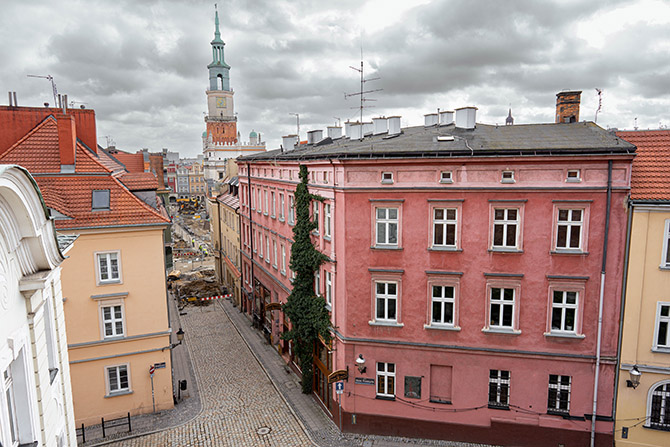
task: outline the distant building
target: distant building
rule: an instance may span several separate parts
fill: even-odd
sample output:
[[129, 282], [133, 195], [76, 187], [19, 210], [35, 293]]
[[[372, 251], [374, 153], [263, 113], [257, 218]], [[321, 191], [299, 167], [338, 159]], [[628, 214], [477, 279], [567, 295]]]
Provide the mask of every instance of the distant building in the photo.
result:
[[242, 142], [237, 127], [237, 117], [234, 111], [233, 96], [234, 92], [230, 86], [230, 67], [224, 60], [224, 43], [220, 36], [218, 10], [215, 14], [215, 37], [211, 42], [213, 58], [212, 62], [207, 66], [209, 73], [209, 87], [206, 93], [207, 97], [208, 113], [205, 118], [206, 131], [202, 133], [204, 161], [204, 175], [210, 186], [228, 176], [225, 170], [226, 160], [236, 158], [241, 155], [250, 154], [265, 151], [265, 144], [257, 132], [251, 130], [248, 142]]
[[9, 165], [0, 165], [0, 446], [77, 446], [69, 362], [61, 286], [61, 263], [74, 238], [61, 238], [61, 250], [57, 242], [55, 229], [35, 181], [25, 169]]

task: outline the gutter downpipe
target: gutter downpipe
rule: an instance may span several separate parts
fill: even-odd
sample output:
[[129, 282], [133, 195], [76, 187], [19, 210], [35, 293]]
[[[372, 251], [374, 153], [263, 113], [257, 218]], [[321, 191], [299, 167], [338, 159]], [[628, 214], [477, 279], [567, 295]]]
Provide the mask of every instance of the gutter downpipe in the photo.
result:
[[605, 234], [604, 236], [601, 275], [601, 280], [599, 298], [599, 306], [598, 321], [597, 336], [596, 359], [594, 381], [593, 400], [593, 407], [591, 419], [590, 446], [595, 447], [595, 435], [597, 414], [599, 375], [599, 371], [601, 360], [601, 351], [602, 329], [604, 292], [606, 273], [607, 251], [608, 244], [609, 228], [611, 205], [612, 179], [612, 170], [613, 162], [610, 158], [608, 162], [607, 204], [606, 209]]
[[616, 427], [616, 406], [618, 395], [618, 387], [620, 375], [621, 355], [623, 328], [625, 313], [625, 306], [627, 287], [627, 279], [629, 266], [630, 240], [632, 229], [632, 222], [634, 207], [634, 205], [629, 196], [628, 205], [629, 213], [628, 218], [626, 240], [626, 245], [624, 263], [622, 287], [622, 294], [620, 314], [619, 335], [617, 351], [617, 358], [615, 374], [615, 385], [613, 397], [613, 433]]
[[253, 229], [253, 224], [251, 204], [252, 202], [251, 193], [251, 189], [250, 166], [248, 161], [247, 164], [248, 196], [249, 223], [250, 223], [249, 227], [250, 251], [250, 257], [251, 261], [250, 270], [250, 277], [251, 297], [251, 301], [252, 321], [253, 319], [255, 301], [253, 297], [254, 289], [254, 238], [252, 237]]

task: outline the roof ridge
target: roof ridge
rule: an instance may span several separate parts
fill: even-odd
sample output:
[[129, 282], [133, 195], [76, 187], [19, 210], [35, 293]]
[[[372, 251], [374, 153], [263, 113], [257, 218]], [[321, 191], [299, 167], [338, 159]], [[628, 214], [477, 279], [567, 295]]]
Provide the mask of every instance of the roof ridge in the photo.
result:
[[55, 124], [56, 120], [53, 115], [49, 115], [46, 117], [32, 129], [28, 132], [21, 138], [18, 140], [8, 149], [2, 154], [0, 154], [0, 160], [5, 158], [8, 154], [14, 150], [44, 126], [50, 118]]
[[120, 186], [121, 186], [125, 193], [129, 194], [135, 201], [148, 211], [158, 217], [162, 220], [171, 224], [171, 220], [167, 219], [162, 215], [156, 211], [151, 207], [141, 200], [136, 196], [119, 180], [110, 174], [110, 178]]
[[[77, 146], [81, 147], [82, 151], [92, 160], [105, 170], [105, 171], [110, 174], [114, 171], [112, 171], [101, 163], [98, 159], [98, 158], [93, 155], [92, 151], [86, 149], [88, 148], [84, 146], [77, 139]], [[83, 173], [78, 173], [81, 174], [86, 174], [85, 172]]]

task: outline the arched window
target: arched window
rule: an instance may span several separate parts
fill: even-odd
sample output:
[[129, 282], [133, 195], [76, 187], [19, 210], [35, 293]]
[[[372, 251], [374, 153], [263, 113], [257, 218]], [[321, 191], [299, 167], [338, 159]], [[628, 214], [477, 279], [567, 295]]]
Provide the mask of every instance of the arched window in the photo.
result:
[[217, 75], [217, 85], [219, 90], [224, 90], [223, 85], [223, 78], [221, 74]]
[[648, 395], [647, 410], [647, 426], [651, 428], [670, 431], [670, 380], [666, 380], [653, 385]]

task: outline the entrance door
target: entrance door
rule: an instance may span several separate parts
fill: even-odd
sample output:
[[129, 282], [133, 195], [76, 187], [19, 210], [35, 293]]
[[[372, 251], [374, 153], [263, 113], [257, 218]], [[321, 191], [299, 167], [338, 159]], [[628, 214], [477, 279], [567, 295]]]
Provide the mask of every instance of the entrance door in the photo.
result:
[[332, 412], [332, 384], [328, 384], [328, 377], [332, 371], [332, 355], [328, 347], [320, 339], [316, 344], [314, 355], [314, 373], [315, 371], [313, 387], [314, 392], [328, 410]]

